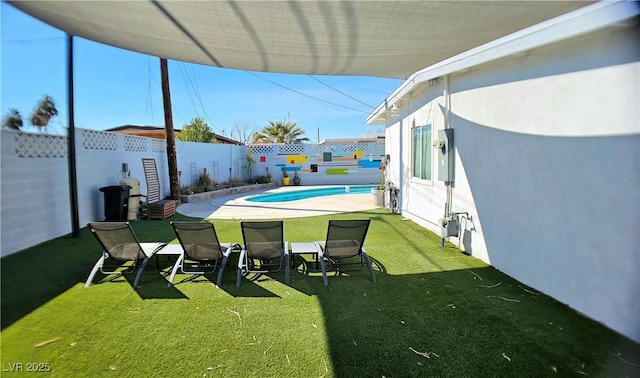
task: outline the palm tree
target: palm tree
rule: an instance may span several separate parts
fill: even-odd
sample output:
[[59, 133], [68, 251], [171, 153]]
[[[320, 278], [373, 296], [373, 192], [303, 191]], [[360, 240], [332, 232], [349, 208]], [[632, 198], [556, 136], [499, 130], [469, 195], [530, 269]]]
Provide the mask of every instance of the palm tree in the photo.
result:
[[19, 111], [15, 108], [11, 108], [8, 113], [2, 121], [2, 126], [9, 129], [18, 130], [23, 126], [23, 122], [22, 117]]
[[262, 130], [255, 135], [254, 140], [257, 143], [279, 143], [298, 144], [310, 140], [305, 137], [301, 137], [306, 132], [297, 126], [295, 122], [273, 121], [269, 121], [269, 125], [265, 126]]
[[55, 103], [52, 97], [46, 94], [42, 96], [42, 97], [30, 117], [30, 121], [32, 125], [39, 128], [40, 130], [47, 127], [51, 118], [54, 116], [58, 115], [58, 111], [56, 108]]

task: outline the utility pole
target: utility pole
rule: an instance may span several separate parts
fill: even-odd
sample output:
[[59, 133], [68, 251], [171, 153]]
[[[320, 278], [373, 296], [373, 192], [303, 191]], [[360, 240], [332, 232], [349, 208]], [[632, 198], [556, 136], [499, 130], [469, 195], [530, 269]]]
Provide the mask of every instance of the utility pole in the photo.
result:
[[161, 82], [165, 123], [166, 139], [166, 147], [170, 182], [171, 194], [171, 198], [174, 200], [179, 200], [180, 198], [179, 178], [177, 164], [177, 158], [175, 136], [173, 125], [171, 102], [170, 94], [167, 59], [160, 57]]

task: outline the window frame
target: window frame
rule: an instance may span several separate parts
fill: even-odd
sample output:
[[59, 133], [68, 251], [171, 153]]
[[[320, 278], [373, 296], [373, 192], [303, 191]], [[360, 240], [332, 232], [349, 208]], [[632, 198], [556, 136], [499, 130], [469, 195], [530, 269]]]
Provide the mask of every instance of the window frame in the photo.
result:
[[[434, 149], [432, 144], [433, 140], [433, 125], [430, 123], [417, 126], [411, 127], [411, 181], [414, 182], [433, 185], [434, 165], [433, 153]], [[427, 137], [426, 143], [427, 151], [421, 151], [416, 152], [416, 149], [420, 149], [425, 146], [425, 130], [427, 130], [429, 134]], [[424, 163], [428, 162], [428, 172], [429, 176], [427, 179]], [[419, 145], [416, 145], [416, 132], [419, 132]], [[420, 166], [416, 168], [416, 158], [419, 159]], [[417, 152], [420, 156], [416, 156]], [[419, 175], [415, 175], [417, 171]]]

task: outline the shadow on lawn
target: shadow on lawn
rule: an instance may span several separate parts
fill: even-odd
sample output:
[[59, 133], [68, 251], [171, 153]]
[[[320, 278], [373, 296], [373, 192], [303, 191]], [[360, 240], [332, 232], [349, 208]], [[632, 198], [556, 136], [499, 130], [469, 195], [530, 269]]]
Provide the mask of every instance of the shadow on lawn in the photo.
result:
[[[92, 267], [100, 255], [99, 248], [88, 230], [84, 227], [79, 238], [75, 239], [70, 236], [61, 237], [6, 257], [2, 259], [1, 270], [1, 281], [2, 285], [1, 296], [2, 315], [1, 324], [2, 329], [6, 328], [23, 317], [64, 292], [73, 286], [85, 281]], [[84, 253], [90, 250], [94, 253]]]
[[379, 273], [377, 285], [370, 282], [366, 270], [349, 277], [330, 277], [328, 288], [314, 288], [322, 307], [330, 354], [335, 376], [351, 376], [355, 372], [360, 376], [560, 376], [578, 375], [599, 376], [639, 376], [640, 370], [637, 359], [640, 354], [640, 345], [579, 314], [551, 298], [536, 292], [490, 267], [395, 276]]
[[[257, 298], [280, 298], [280, 296], [266, 289], [260, 285], [260, 282], [267, 280], [273, 280], [280, 281], [284, 286], [284, 274], [282, 271], [282, 278], [276, 273], [272, 275], [257, 274], [253, 274], [248, 277], [244, 276], [242, 280], [241, 287], [236, 287], [236, 263], [229, 270], [229, 265], [225, 268], [222, 285], [219, 289], [234, 297]], [[174, 287], [178, 289], [185, 284], [204, 284], [211, 285], [213, 290], [217, 280], [218, 272], [217, 270], [212, 274], [188, 277], [189, 278], [174, 283]]]
[[[54, 239], [12, 255], [2, 258], [0, 266], [1, 290], [0, 294], [2, 311], [1, 328], [4, 329], [59, 295], [79, 284], [84, 284], [93, 266], [101, 255], [101, 248], [87, 227], [80, 229], [80, 235], [77, 239], [68, 235]], [[175, 238], [175, 234], [165, 221], [131, 221], [132, 227], [139, 241], [172, 242]], [[141, 297], [158, 298], [176, 298], [176, 293], [169, 290], [160, 291], [152, 285], [145, 285], [140, 287], [138, 292]], [[178, 215], [171, 218], [171, 220], [191, 220], [191, 218]], [[131, 286], [136, 273], [125, 276]], [[99, 274], [94, 278], [94, 283], [105, 277]], [[153, 270], [151, 262], [148, 267], [149, 272]]]
[[[159, 271], [156, 267], [155, 261], [151, 261], [143, 273], [139, 287], [134, 289], [142, 299], [189, 299], [181, 290], [181, 286], [193, 284], [200, 285], [210, 285], [214, 288], [218, 279], [219, 268], [210, 274], [200, 275], [192, 275], [178, 274], [170, 288], [167, 287], [171, 270], [175, 261], [164, 259], [161, 255]], [[262, 287], [259, 283], [265, 280], [279, 280], [284, 286], [284, 270], [273, 274], [258, 274], [244, 275], [242, 280], [241, 287], [236, 287], [236, 277], [239, 252], [232, 253], [226, 264], [223, 275], [222, 290], [234, 297], [280, 297], [280, 296]], [[127, 275], [126, 278], [133, 288], [134, 275]], [[173, 292], [168, 294], [167, 289]]]
[[[339, 276], [329, 275], [329, 287], [323, 287], [321, 274], [306, 275], [306, 271], [292, 273], [292, 287], [309, 295], [317, 295], [321, 305], [334, 376], [535, 376], [640, 376], [640, 345], [569, 308], [565, 305], [528, 287], [491, 267], [464, 268], [467, 264], [451, 262], [472, 259], [453, 248], [451, 257], [438, 257], [416, 243], [416, 237], [433, 239], [430, 243], [439, 244], [439, 235], [426, 233], [414, 234], [408, 229], [400, 229], [398, 223], [374, 213], [368, 241], [370, 246], [382, 245], [385, 235], [395, 234], [397, 247], [376, 254], [381, 260], [393, 265], [389, 257], [409, 250], [420, 267], [432, 271], [412, 274], [389, 274], [386, 267], [375, 258], [373, 262], [378, 284], [371, 283], [367, 269]], [[411, 269], [393, 266], [393, 271], [405, 272]]]

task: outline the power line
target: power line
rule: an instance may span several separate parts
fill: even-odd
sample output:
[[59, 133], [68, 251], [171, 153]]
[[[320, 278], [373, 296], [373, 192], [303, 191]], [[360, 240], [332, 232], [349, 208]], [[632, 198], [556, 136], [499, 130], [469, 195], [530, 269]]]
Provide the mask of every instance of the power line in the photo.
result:
[[[192, 69], [192, 71], [194, 78], [195, 79], [192, 81], [186, 68], [184, 63], [182, 63], [183, 68], [189, 80], [190, 84], [205, 116], [211, 124], [216, 130], [220, 131], [218, 128], [209, 116], [204, 106], [200, 96], [199, 91], [197, 87], [197, 81], [195, 77], [195, 73]], [[196, 84], [194, 86], [194, 81], [195, 81]], [[190, 97], [191, 99], [191, 94]], [[195, 104], [194, 107], [195, 109]]]
[[365, 114], [369, 114], [370, 112], [357, 109], [345, 106], [328, 101], [306, 94], [273, 81], [265, 78], [254, 73], [249, 71], [244, 71], [260, 79], [268, 82], [272, 84], [293, 92], [306, 97], [310, 98], [319, 102], [338, 107], [359, 112]]
[[[191, 103], [194, 108], [195, 112], [198, 117], [200, 116], [195, 102], [191, 91], [189, 89], [188, 91], [188, 86], [187, 82], [185, 78], [185, 73], [186, 69], [184, 65], [184, 63], [182, 63], [181, 68], [182, 68], [181, 72], [183, 81], [187, 87], [188, 97], [189, 95], [190, 101]], [[188, 78], [190, 83], [191, 82], [191, 78]]]
[[145, 112], [145, 120], [149, 114], [149, 109], [150, 107], [151, 121], [153, 123], [155, 123], [153, 107], [153, 103], [151, 93], [151, 87], [150, 72], [148, 75], [148, 79], [147, 98]]
[[145, 120], [148, 119], [149, 113], [149, 108], [151, 108], [151, 122], [155, 124], [155, 121], [153, 115], [153, 105], [151, 93], [151, 70], [148, 64], [148, 60], [147, 62], [144, 57], [142, 57], [148, 67], [148, 80], [147, 93], [147, 97], [145, 107]]
[[157, 79], [153, 74], [148, 58], [141, 54], [141, 57], [147, 66], [148, 70], [148, 89], [146, 106], [145, 111], [145, 120], [147, 119], [149, 106], [151, 109], [151, 122], [155, 124], [155, 120], [153, 116], [153, 105], [151, 91], [151, 79], [153, 78], [156, 83], [159, 87], [160, 85]]
[[[153, 75], [153, 70], [152, 70], [148, 60], [147, 58], [146, 60], [144, 55], [141, 55], [142, 59], [144, 60], [147, 65], [150, 78], [151, 76], [159, 87], [157, 88], [161, 88], [161, 85], [157, 78]], [[180, 112], [172, 105], [172, 110], [176, 112], [181, 119], [182, 119], [184, 124], [187, 124], [187, 122]]]
[[1, 43], [18, 43], [33, 42], [49, 40], [53, 40], [58, 39], [62, 40], [66, 38], [63, 36], [59, 36], [61, 37], [52, 37], [32, 38], [28, 39], [10, 40], [2, 40]]
[[311, 75], [306, 75], [309, 77], [315, 80], [321, 84], [345, 96], [355, 101], [371, 108], [374, 109], [375, 107], [357, 99], [335, 88]]

